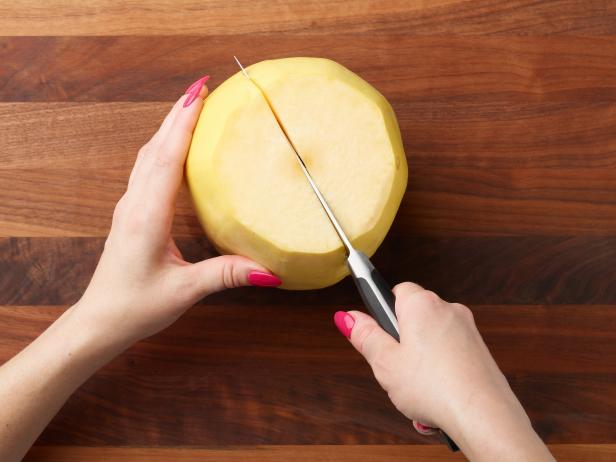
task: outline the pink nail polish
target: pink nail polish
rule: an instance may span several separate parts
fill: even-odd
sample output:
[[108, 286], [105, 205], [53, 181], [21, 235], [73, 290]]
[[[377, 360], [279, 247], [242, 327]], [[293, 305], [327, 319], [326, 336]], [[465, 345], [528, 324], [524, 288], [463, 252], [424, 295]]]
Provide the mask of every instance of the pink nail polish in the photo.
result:
[[337, 311], [334, 316], [334, 322], [339, 331], [346, 337], [349, 338], [351, 337], [351, 333], [355, 322], [354, 318], [351, 315], [344, 311]]
[[428, 426], [416, 421], [413, 422], [413, 423], [415, 427], [420, 433], [425, 433], [423, 434], [435, 432], [436, 429], [432, 427]]
[[188, 96], [184, 102], [183, 107], [187, 107], [195, 101], [201, 91], [201, 90], [210, 77], [208, 74], [192, 84], [187, 88], [185, 92]]
[[275, 287], [279, 286], [283, 283], [279, 278], [274, 275], [267, 273], [259, 271], [251, 271], [248, 276], [248, 281], [251, 285], [255, 286], [266, 287]]

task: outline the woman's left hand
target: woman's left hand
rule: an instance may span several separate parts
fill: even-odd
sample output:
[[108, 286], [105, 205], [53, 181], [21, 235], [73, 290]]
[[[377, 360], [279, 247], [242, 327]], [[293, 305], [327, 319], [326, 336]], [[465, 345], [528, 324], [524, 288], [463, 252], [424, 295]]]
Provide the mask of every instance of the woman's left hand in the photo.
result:
[[0, 460], [10, 462], [19, 461], [74, 390], [97, 370], [136, 341], [160, 331], [171, 324], [199, 299], [222, 289], [249, 284], [267, 286], [278, 286], [281, 281], [257, 263], [238, 256], [222, 256], [192, 264], [183, 259], [171, 236], [176, 197], [182, 182], [184, 163], [196, 123], [203, 106], [203, 99], [207, 94], [204, 77], [193, 84], [174, 106], [153, 138], [140, 150], [129, 180], [127, 190], [115, 208], [111, 230], [92, 280], [81, 299], [67, 310], [34, 341], [0, 368]]
[[225, 289], [249, 284], [265, 286], [277, 286], [282, 282], [260, 265], [246, 258], [226, 255], [191, 264], [184, 260], [171, 235], [176, 198], [182, 182], [184, 164], [194, 129], [208, 91], [205, 76], [189, 87], [186, 93], [177, 101], [157, 132], [140, 150], [129, 180], [127, 190], [115, 208], [111, 230], [105, 244], [104, 250], [92, 279], [82, 298], [72, 309], [86, 325], [107, 338], [127, 346], [136, 341], [160, 331], [171, 324], [196, 302], [209, 294]]

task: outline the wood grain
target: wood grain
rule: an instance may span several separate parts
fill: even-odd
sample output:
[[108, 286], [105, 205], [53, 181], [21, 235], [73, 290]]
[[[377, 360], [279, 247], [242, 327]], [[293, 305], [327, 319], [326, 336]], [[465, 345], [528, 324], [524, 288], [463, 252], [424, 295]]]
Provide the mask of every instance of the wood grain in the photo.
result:
[[[153, 133], [174, 99], [197, 77], [210, 72], [212, 89], [237, 70], [230, 56], [240, 53], [243, 62], [297, 55], [332, 57], [361, 75], [389, 99], [398, 116], [410, 167], [410, 181], [398, 218], [374, 261], [390, 282], [412, 279], [450, 299], [470, 304], [481, 332], [542, 437], [552, 444], [557, 460], [602, 461], [616, 457], [616, 276], [616, 5], [606, 0], [444, 0], [412, 2], [401, 0], [317, 1], [164, 0], [120, 3], [111, 0], [0, 2], [0, 175], [0, 363], [8, 360], [81, 296], [100, 255], [114, 205], [122, 193], [137, 150]], [[349, 280], [322, 291], [292, 292], [246, 288], [209, 297], [168, 330], [132, 347], [89, 380], [58, 415], [26, 460], [324, 460], [463, 460], [415, 433], [382, 393], [363, 361], [331, 325], [334, 309], [360, 306], [358, 296]], [[184, 190], [180, 195], [174, 231], [184, 255], [192, 261], [211, 256]]]
[[[437, 446], [399, 445], [390, 445], [384, 446], [364, 445], [328, 446], [318, 445], [288, 446], [279, 445], [241, 448], [139, 448], [54, 446], [37, 446], [26, 457], [25, 462], [75, 462], [80, 461], [95, 462], [112, 460], [120, 462], [128, 461], [135, 462], [145, 461], [150, 462], [168, 461], [172, 459], [178, 462], [200, 462], [206, 460], [215, 460], [219, 462], [232, 462], [254, 460], [269, 462], [291, 459], [296, 462], [312, 462], [316, 460], [325, 460], [329, 462], [349, 461], [364, 462], [372, 462], [376, 460], [387, 462], [416, 460], [430, 462], [461, 461], [466, 459], [460, 454], [452, 454]], [[616, 452], [616, 445], [608, 444], [587, 445], [581, 444], [551, 444], [548, 448], [560, 462], [611, 462]]]
[[137, 150], [151, 138], [172, 106], [172, 102], [162, 103], [0, 103], [0, 142], [3, 148], [0, 154], [0, 170], [41, 168], [45, 170], [49, 169], [66, 168], [77, 170], [88, 169], [121, 169], [124, 176], [129, 170], [135, 159]]
[[[180, 376], [187, 371], [194, 375], [233, 374], [237, 369], [247, 373], [310, 375], [316, 372], [323, 375], [367, 373], [364, 361], [333, 328], [332, 317], [338, 306], [326, 303], [315, 305], [260, 305], [256, 306], [200, 305], [193, 308], [169, 329], [139, 343], [105, 367], [101, 374], [118, 376], [134, 374], [143, 377], [168, 374]], [[616, 362], [596, 359], [616, 357], [616, 307], [611, 305], [471, 305], [474, 316], [484, 338], [502, 370], [508, 375], [569, 374], [603, 375], [616, 374]], [[0, 363], [6, 361], [35, 338], [64, 311], [65, 306], [2, 306], [0, 310]], [[530, 361], [520, 361], [521, 357], [534, 359]]]
[[[409, 160], [411, 178], [415, 167], [450, 168], [465, 168], [488, 171], [506, 169], [609, 168], [611, 172], [616, 165], [616, 130], [615, 105], [610, 103], [569, 103], [439, 102], [403, 102], [393, 101]], [[0, 170], [73, 168], [78, 169], [122, 169], [125, 176], [133, 162], [137, 151], [156, 131], [172, 103], [117, 103], [0, 103], [0, 140], [4, 149], [0, 153]]]
[[265, 1], [218, 0], [198, 1], [191, 0], [132, 3], [127, 8], [111, 0], [99, 0], [86, 2], [54, 0], [42, 3], [31, 0], [19, 0], [0, 6], [0, 27], [5, 35], [162, 35], [183, 33], [240, 34], [253, 35], [265, 32], [326, 34], [339, 31], [376, 34], [384, 32], [423, 34], [564, 34], [599, 35], [615, 33], [614, 20], [616, 14], [612, 2], [600, 0], [581, 2], [569, 0], [555, 0], [540, 2], [525, 0], [505, 1], [483, 0], [470, 2], [461, 0], [422, 1], [409, 3], [403, 0], [376, 1], [372, 0], [354, 1], [351, 10], [345, 1], [332, 1], [325, 4], [317, 0], [295, 0], [282, 3]]
[[[390, 234], [394, 236], [440, 236], [523, 235], [527, 234], [553, 236], [584, 234], [596, 236], [612, 236], [616, 234], [616, 174], [612, 169], [590, 168], [535, 168], [489, 169], [424, 167], [419, 165], [411, 170], [410, 182]], [[72, 168], [0, 169], [0, 236], [48, 237], [53, 236], [107, 236], [114, 207], [126, 189], [130, 168], [110, 169], [89, 167], [84, 169]], [[173, 232], [176, 237], [200, 237], [204, 233], [196, 217], [188, 191], [183, 186], [178, 199]]]
[[[336, 306], [252, 306], [234, 307], [226, 305], [196, 307], [165, 332], [139, 343], [104, 368], [74, 395], [43, 436], [41, 441], [56, 444], [114, 445], [127, 441], [139, 445], [170, 445], [180, 441], [190, 445], [320, 443], [325, 444], [422, 442], [421, 438], [409, 431], [407, 422], [393, 409], [371, 375], [368, 366], [333, 327], [331, 319]], [[616, 389], [611, 385], [616, 377], [616, 363], [595, 358], [611, 358], [616, 352], [616, 310], [614, 306], [474, 306], [473, 313], [487, 343], [542, 436], [550, 441], [607, 442], [614, 436]], [[64, 311], [63, 307], [0, 307], [0, 362], [30, 341]]]
[[274, 35], [103, 37], [6, 37], [0, 39], [0, 59], [4, 64], [0, 69], [0, 101], [167, 101], [180, 95], [191, 82], [206, 73], [211, 74], [210, 85], [214, 88], [238, 70], [232, 55], [240, 53], [245, 64], [265, 59], [292, 56], [319, 56], [334, 59], [359, 74], [391, 100], [418, 101], [500, 101], [504, 113], [509, 102], [616, 102], [616, 39], [612, 37], [485, 37], [387, 35], [348, 35], [340, 34], [306, 37], [290, 34]]
[[[616, 304], [616, 277], [613, 267], [616, 256], [616, 237], [552, 237], [548, 236], [500, 237], [465, 237], [439, 238], [390, 236], [377, 252], [374, 261], [388, 280], [393, 282], [411, 280], [435, 291], [447, 300], [475, 304]], [[2, 238], [0, 245], [0, 305], [57, 305], [75, 303], [88, 283], [104, 244], [103, 238]], [[339, 306], [357, 305], [359, 299], [351, 281], [347, 279], [332, 287], [317, 291], [290, 291], [276, 290], [265, 292], [250, 287], [213, 295], [205, 301], [209, 304], [278, 304], [292, 306], [299, 304], [319, 304], [324, 300]], [[204, 238], [182, 238], [177, 241], [187, 260], [195, 261], [217, 255]]]
[[[148, 446], [183, 445], [321, 444], [374, 444], [421, 443], [424, 439], [411, 429], [408, 420], [397, 411], [371, 375], [368, 367], [364, 366], [360, 372], [349, 374], [322, 374], [318, 368], [302, 374], [287, 373], [279, 368], [257, 372], [249, 369], [246, 374], [235, 371], [231, 374], [199, 375], [186, 370], [180, 375], [163, 374], [142, 376], [136, 374], [118, 375], [98, 374], [83, 385], [70, 399], [39, 439], [40, 444], [117, 445], [130, 440], [131, 444]], [[580, 443], [603, 443], [613, 440], [616, 421], [616, 392], [613, 386], [615, 374], [538, 374], [508, 376], [511, 386], [528, 413], [537, 432], [546, 442], [561, 443], [575, 440]]]
[[[396, 108], [405, 140], [410, 172], [409, 187], [391, 234], [412, 236], [541, 235], [614, 235], [616, 231], [616, 123], [612, 104], [512, 104], [506, 112], [499, 112], [500, 103], [432, 103], [397, 103]], [[170, 103], [0, 103], [0, 140], [5, 148], [0, 155], [0, 236], [106, 236], [113, 208], [123, 193], [136, 151], [155, 131]], [[202, 236], [202, 231], [185, 190], [179, 199], [174, 233], [181, 236]]]

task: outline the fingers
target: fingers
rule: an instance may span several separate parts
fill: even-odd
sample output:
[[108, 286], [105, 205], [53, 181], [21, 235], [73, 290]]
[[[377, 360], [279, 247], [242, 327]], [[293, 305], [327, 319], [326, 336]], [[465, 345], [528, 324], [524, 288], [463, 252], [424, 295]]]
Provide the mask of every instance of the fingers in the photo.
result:
[[129, 177], [128, 184], [129, 189], [133, 183], [134, 179], [142, 164], [145, 153], [148, 148], [148, 143], [147, 143], [138, 150], [137, 156]]
[[396, 297], [395, 309], [401, 331], [404, 330], [404, 326], [410, 317], [417, 321], [415, 312], [419, 309], [432, 309], [440, 307], [446, 304], [437, 294], [418, 285], [410, 282], [398, 284], [393, 290]]
[[209, 91], [205, 85], [209, 77], [207, 76], [200, 79], [190, 86], [185, 93], [174, 105], [153, 137], [140, 151], [129, 179], [129, 187], [135, 186], [148, 190], [146, 197], [156, 197], [157, 202], [163, 201], [164, 205], [173, 204], [182, 180], [184, 162], [192, 138], [192, 134], [203, 105], [203, 100]]
[[[359, 311], [337, 311], [334, 316], [334, 321], [340, 332], [348, 338], [359, 353], [363, 355], [372, 368], [378, 382], [387, 390], [389, 380], [387, 376], [391, 374], [391, 364], [395, 359], [396, 350], [400, 345], [379, 326], [373, 318]], [[438, 428], [413, 420], [413, 426], [417, 432], [423, 435], [430, 435], [437, 432]], [[408, 283], [397, 286], [398, 292], [408, 290], [412, 292], [423, 291], [421, 287], [415, 284]]]
[[166, 126], [170, 125], [170, 121], [174, 120], [176, 114], [179, 109], [184, 98], [180, 98], [174, 105], [171, 110], [166, 116], [158, 130], [153, 136], [145, 145], [141, 147], [136, 158], [134, 165], [129, 178], [128, 185], [129, 189], [134, 184], [134, 180], [136, 176], [146, 177], [143, 173], [139, 173], [143, 166], [143, 161], [146, 156], [147, 151], [151, 151], [152, 146], [158, 146], [160, 142], [162, 129]]
[[204, 94], [200, 89], [198, 94], [201, 99], [205, 98], [208, 90], [205, 84], [210, 76], [206, 76], [198, 80], [190, 86], [188, 88], [184, 94], [174, 105], [163, 121], [159, 129], [153, 137], [153, 141], [160, 144], [160, 142], [166, 138], [170, 131], [173, 123], [177, 116], [191, 96], [191, 91], [194, 91], [199, 84], [203, 85]]
[[134, 165], [130, 175], [128, 185], [131, 186], [134, 180], [143, 164], [143, 160], [147, 151], [151, 151], [152, 147], [159, 146], [161, 141], [168, 132], [171, 125], [186, 98], [184, 96], [175, 102], [172, 108], [163, 121], [157, 132], [153, 136], [150, 141], [143, 146], [139, 151]]
[[352, 311], [348, 312], [340, 311], [334, 315], [334, 321], [339, 330], [347, 337], [355, 348], [367, 361], [374, 369], [379, 359], [393, 352], [397, 348], [398, 343], [378, 325], [374, 319], [366, 314], [358, 311]]
[[415, 283], [409, 282], [402, 282], [404, 283], [397, 284], [392, 290], [397, 299], [399, 298], [411, 295], [412, 294], [424, 290], [423, 287]]
[[189, 94], [182, 97], [178, 103], [182, 105], [168, 123], [168, 128], [162, 127], [163, 131], [160, 139], [150, 152], [149, 158], [144, 160], [144, 171], [147, 175], [145, 182], [147, 191], [156, 197], [158, 202], [165, 208], [173, 206], [182, 180], [184, 164], [194, 129], [203, 105], [203, 98], [207, 93], [207, 88], [204, 84], [199, 90], [197, 96]]
[[281, 280], [272, 274], [266, 269], [250, 259], [233, 255], [224, 255], [199, 262], [182, 268], [184, 278], [192, 297], [195, 302], [213, 293], [226, 289], [249, 285], [253, 285], [265, 287], [275, 287], [281, 284]]

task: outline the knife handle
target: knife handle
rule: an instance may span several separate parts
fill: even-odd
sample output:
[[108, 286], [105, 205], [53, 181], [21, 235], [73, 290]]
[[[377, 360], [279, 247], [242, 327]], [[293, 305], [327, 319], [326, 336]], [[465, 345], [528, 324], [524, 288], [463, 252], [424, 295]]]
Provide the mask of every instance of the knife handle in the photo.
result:
[[373, 317], [384, 330], [399, 342], [400, 340], [396, 317], [395, 316], [395, 296], [380, 274], [376, 269], [372, 269], [368, 277], [364, 277], [354, 278], [357, 287], [365, 306]]
[[[390, 287], [373, 265], [369, 259], [363, 252], [357, 251], [352, 251], [349, 255], [347, 262], [360, 295], [367, 309], [380, 326], [395, 339], [400, 342], [398, 323], [395, 314], [395, 297]], [[455, 452], [460, 449], [455, 442], [443, 431], [439, 429], [438, 432], [442, 439], [451, 451]]]

